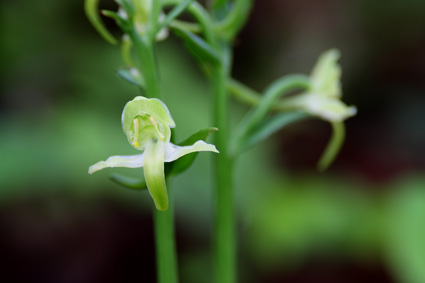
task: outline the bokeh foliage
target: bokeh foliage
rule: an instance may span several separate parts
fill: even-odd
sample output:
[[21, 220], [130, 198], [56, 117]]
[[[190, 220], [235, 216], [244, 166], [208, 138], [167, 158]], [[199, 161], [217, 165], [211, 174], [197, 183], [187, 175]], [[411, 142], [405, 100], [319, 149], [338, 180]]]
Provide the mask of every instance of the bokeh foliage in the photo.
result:
[[[338, 10], [333, 14], [323, 8], [317, 8], [320, 24], [314, 28], [298, 19], [310, 15], [296, 4], [282, 4], [278, 1], [257, 1], [252, 19], [241, 36], [241, 44], [236, 46], [235, 75], [258, 89], [277, 74], [295, 71], [308, 72], [317, 54], [335, 44], [343, 51], [343, 94], [361, 109], [358, 117], [348, 122], [347, 144], [334, 168], [319, 177], [312, 162], [298, 163], [293, 160], [316, 154], [316, 160], [327, 136], [318, 134], [314, 128], [326, 126], [315, 123], [294, 126], [261, 147], [257, 147], [240, 158], [236, 181], [240, 237], [243, 257], [242, 279], [255, 281], [267, 278], [270, 273], [289, 273], [313, 257], [328, 261], [357, 261], [366, 264], [382, 263], [394, 282], [413, 283], [425, 282], [425, 201], [423, 108], [425, 88], [423, 84], [424, 42], [422, 3], [415, 1], [369, 2], [329, 1], [328, 5]], [[12, 242], [21, 248], [30, 242], [30, 233], [21, 233], [17, 226], [31, 230], [31, 220], [21, 216], [34, 213], [34, 206], [21, 206], [28, 200], [42, 199], [47, 211], [34, 229], [43, 237], [58, 236], [50, 229], [40, 230], [39, 226], [52, 224], [47, 219], [56, 219], [65, 227], [76, 228], [65, 220], [79, 221], [82, 206], [93, 220], [105, 208], [101, 205], [113, 200], [124, 212], [128, 209], [140, 217], [149, 213], [151, 206], [148, 193], [127, 191], [107, 180], [108, 171], [95, 179], [87, 175], [88, 166], [112, 153], [133, 154], [121, 129], [120, 116], [124, 103], [138, 94], [138, 90], [120, 79], [114, 71], [122, 64], [119, 53], [101, 40], [86, 20], [79, 1], [21, 1], [2, 1], [1, 49], [0, 150], [0, 199], [2, 246]], [[174, 180], [177, 215], [181, 261], [182, 282], [193, 282], [211, 272], [209, 267], [208, 240], [211, 224], [211, 178], [202, 173], [209, 170], [208, 156], [199, 156], [195, 166]], [[199, 129], [211, 126], [208, 85], [177, 39], [159, 45], [159, 60], [163, 97], [179, 127], [178, 141]], [[304, 147], [295, 144], [303, 131], [318, 139]], [[30, 258], [44, 252], [22, 249], [5, 255], [6, 259], [14, 253]], [[267, 6], [280, 11], [280, 5], [286, 9], [283, 25]], [[246, 107], [236, 106], [231, 123], [237, 124]], [[73, 205], [64, 205], [58, 195], [72, 200]], [[334, 20], [334, 24], [321, 20], [320, 14]], [[102, 1], [103, 8], [114, 6], [112, 2]], [[351, 15], [351, 21], [341, 19], [347, 14]], [[116, 170], [128, 174], [142, 173]], [[116, 236], [111, 242], [124, 240]], [[151, 229], [148, 222], [142, 229]]]

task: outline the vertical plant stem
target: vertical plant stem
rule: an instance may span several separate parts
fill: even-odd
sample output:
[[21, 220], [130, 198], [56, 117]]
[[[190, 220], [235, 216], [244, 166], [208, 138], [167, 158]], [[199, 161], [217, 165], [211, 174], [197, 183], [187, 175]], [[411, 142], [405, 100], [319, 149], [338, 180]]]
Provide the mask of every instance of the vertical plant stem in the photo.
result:
[[214, 208], [215, 214], [214, 247], [214, 253], [215, 283], [232, 283], [236, 281], [236, 254], [234, 218], [233, 179], [233, 163], [228, 151], [229, 133], [228, 126], [229, 122], [228, 115], [228, 107], [229, 102], [227, 88], [227, 82], [229, 74], [230, 54], [229, 48], [227, 44], [223, 44], [223, 57], [220, 63], [215, 68], [211, 78], [214, 98], [214, 125], [219, 128], [219, 134], [216, 135], [215, 144], [221, 153], [215, 157], [214, 163], [215, 175], [215, 199]]
[[[167, 183], [167, 190], [169, 202], [169, 206], [167, 210], [163, 211], [159, 211], [155, 207], [153, 212], [155, 236], [156, 253], [157, 273], [157, 282], [162, 283], [178, 283], [177, 258], [175, 243], [173, 203], [170, 191], [170, 187]], [[134, 31], [129, 34], [137, 51], [145, 80], [145, 86], [146, 96], [156, 98], [160, 96], [158, 84], [158, 77], [155, 59], [154, 48], [154, 43], [145, 37], [142, 37]]]
[[147, 37], [143, 37], [138, 34], [134, 29], [129, 34], [131, 38], [137, 52], [140, 62], [141, 69], [145, 80], [145, 92], [147, 97], [155, 98], [159, 98], [160, 94], [158, 84], [158, 77], [155, 59], [154, 49], [154, 45]]
[[154, 222], [156, 243], [157, 271], [157, 283], [178, 283], [177, 261], [174, 232], [174, 220], [172, 200], [169, 185], [168, 187], [169, 208], [164, 211], [160, 211], [154, 208]]

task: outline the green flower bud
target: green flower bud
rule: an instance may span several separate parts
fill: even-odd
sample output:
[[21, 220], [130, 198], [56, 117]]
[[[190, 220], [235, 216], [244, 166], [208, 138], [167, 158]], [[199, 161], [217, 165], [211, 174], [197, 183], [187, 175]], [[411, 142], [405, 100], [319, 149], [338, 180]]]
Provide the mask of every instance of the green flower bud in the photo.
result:
[[164, 142], [170, 142], [171, 133], [170, 128], [174, 128], [175, 124], [166, 106], [158, 99], [149, 99], [140, 96], [127, 103], [123, 110], [122, 119], [122, 125], [124, 132], [127, 136], [129, 143], [135, 148], [143, 151], [147, 141], [154, 140], [160, 140]]

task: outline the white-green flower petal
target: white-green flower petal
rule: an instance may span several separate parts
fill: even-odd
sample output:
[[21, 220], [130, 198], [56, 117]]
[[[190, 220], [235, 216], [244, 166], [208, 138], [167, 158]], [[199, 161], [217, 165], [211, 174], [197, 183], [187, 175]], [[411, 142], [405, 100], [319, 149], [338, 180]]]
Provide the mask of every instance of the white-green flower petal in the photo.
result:
[[342, 121], [350, 117], [356, 115], [357, 111], [356, 107], [352, 106], [348, 106], [338, 99], [325, 97], [320, 97], [316, 95], [312, 94], [306, 94], [304, 104], [305, 111], [313, 115], [318, 116], [326, 120], [331, 122], [335, 122]]
[[168, 196], [166, 186], [164, 171], [164, 157], [165, 143], [159, 140], [146, 143], [144, 154], [145, 157], [144, 172], [146, 183], [150, 194], [154, 201], [155, 205], [158, 210], [166, 210], [168, 207]]
[[109, 157], [106, 161], [101, 161], [89, 167], [89, 169], [88, 173], [90, 174], [108, 167], [112, 168], [115, 167], [119, 167], [134, 168], [143, 167], [144, 165], [144, 158], [143, 154], [139, 154], [141, 155], [123, 156], [113, 156]]
[[337, 49], [332, 49], [325, 52], [319, 57], [318, 61], [313, 69], [311, 76], [311, 91], [317, 93], [318, 95], [330, 97], [341, 97], [341, 84], [340, 86], [341, 69], [337, 61], [340, 57], [340, 53]]
[[219, 152], [214, 145], [205, 143], [204, 141], [200, 140], [191, 145], [192, 146], [178, 146], [171, 143], [167, 143], [165, 146], [165, 156], [164, 161], [167, 162], [171, 162], [185, 155], [195, 152], [205, 151], [209, 151], [219, 153]]

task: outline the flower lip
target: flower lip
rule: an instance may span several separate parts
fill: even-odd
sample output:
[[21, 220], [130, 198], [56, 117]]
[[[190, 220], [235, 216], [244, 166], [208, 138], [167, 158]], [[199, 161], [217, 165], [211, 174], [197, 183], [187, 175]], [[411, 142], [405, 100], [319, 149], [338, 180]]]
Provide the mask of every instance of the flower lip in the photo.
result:
[[334, 97], [341, 98], [341, 86], [340, 81], [341, 73], [341, 69], [337, 61], [339, 60], [340, 56], [340, 52], [336, 49], [332, 49], [325, 52], [319, 57], [318, 61], [312, 71], [311, 76], [311, 87], [312, 91], [324, 96]]

